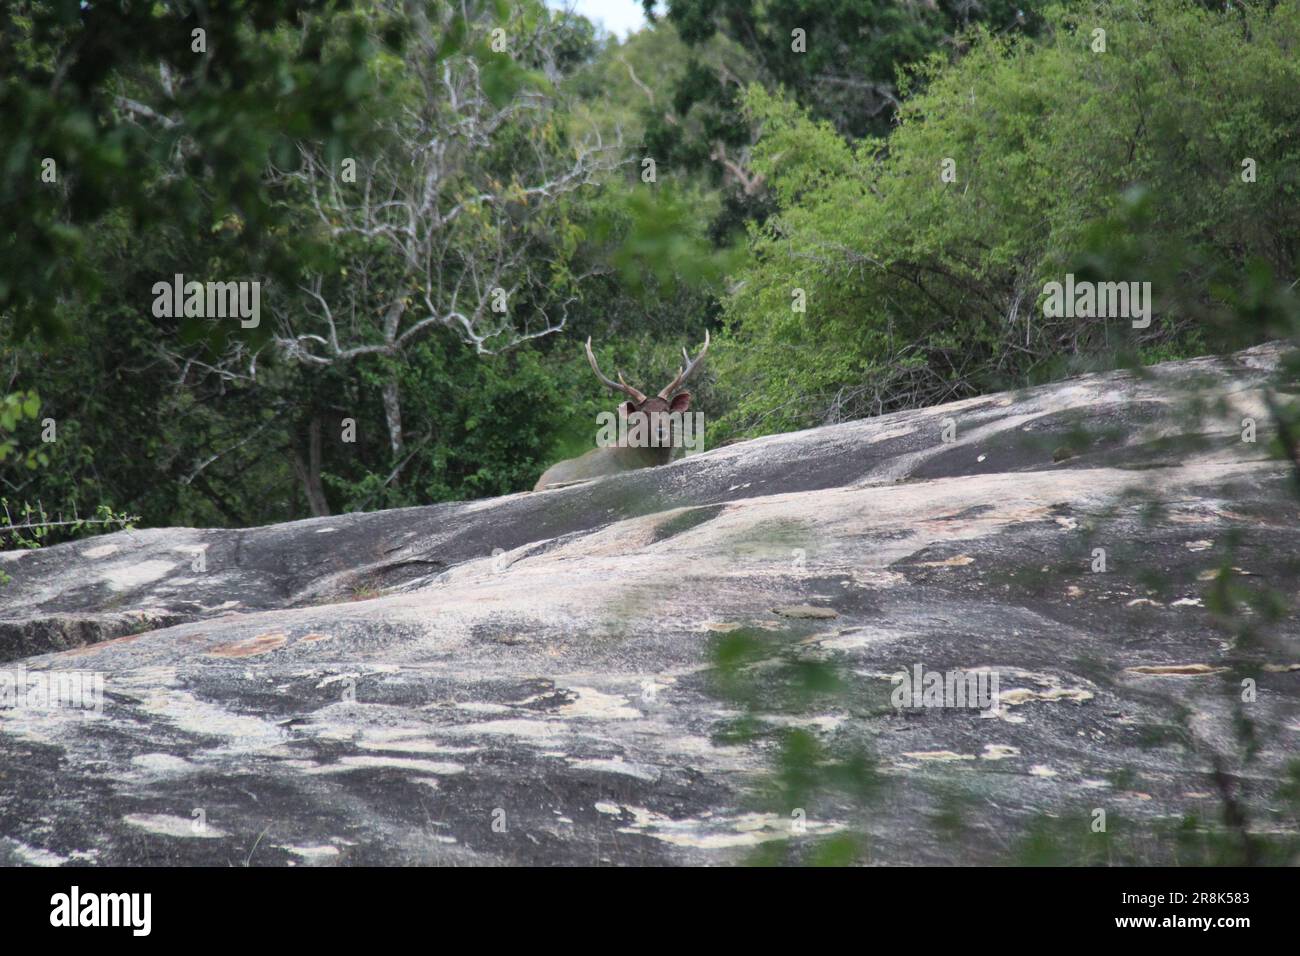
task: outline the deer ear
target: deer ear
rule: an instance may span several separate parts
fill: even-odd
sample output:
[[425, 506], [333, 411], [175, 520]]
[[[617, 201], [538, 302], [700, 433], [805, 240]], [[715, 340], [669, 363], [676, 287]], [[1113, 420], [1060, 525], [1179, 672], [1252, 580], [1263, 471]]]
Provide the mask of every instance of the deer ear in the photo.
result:
[[688, 410], [691, 400], [691, 393], [684, 391], [675, 395], [670, 404], [670, 412], [676, 412], [683, 413]]
[[636, 411], [636, 405], [630, 401], [626, 401], [619, 406], [619, 412], [621, 417], [626, 418]]

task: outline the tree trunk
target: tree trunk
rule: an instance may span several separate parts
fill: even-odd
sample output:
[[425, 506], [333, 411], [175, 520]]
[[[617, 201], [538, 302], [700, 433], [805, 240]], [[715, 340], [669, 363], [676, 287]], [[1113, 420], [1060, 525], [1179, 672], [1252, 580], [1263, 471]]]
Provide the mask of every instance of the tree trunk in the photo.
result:
[[400, 459], [404, 446], [399, 390], [395, 372], [394, 377], [385, 383], [382, 392], [383, 402], [389, 435], [391, 451], [395, 461]]
[[304, 488], [313, 516], [329, 516], [330, 511], [321, 480], [321, 421], [319, 416], [314, 416], [309, 424], [308, 445], [308, 456], [305, 461], [299, 449], [294, 448], [294, 462], [295, 470]]

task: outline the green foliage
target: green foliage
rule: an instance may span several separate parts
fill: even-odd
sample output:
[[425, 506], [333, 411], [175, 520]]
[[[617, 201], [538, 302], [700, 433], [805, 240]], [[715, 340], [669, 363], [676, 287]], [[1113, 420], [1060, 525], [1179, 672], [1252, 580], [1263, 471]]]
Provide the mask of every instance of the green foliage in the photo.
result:
[[[708, 674], [713, 692], [741, 714], [715, 736], [717, 743], [727, 745], [754, 744], [766, 736], [772, 737], [775, 744], [770, 773], [757, 790], [756, 807], [785, 821], [800, 813], [815, 818], [825, 808], [865, 810], [880, 798], [885, 785], [873, 756], [858, 744], [830, 746], [807, 729], [786, 725], [781, 718], [818, 712], [817, 708], [852, 697], [847, 675], [838, 666], [815, 657], [798, 641], [802, 634], [743, 627], [714, 639], [711, 649], [711, 668]], [[750, 862], [759, 865], [799, 862], [810, 865], [839, 866], [860, 860], [869, 845], [865, 833], [841, 833], [811, 839], [808, 847], [785, 839], [765, 844], [752, 854]]]
[[[33, 420], [37, 418], [40, 408], [40, 401], [35, 391], [27, 390], [0, 396], [0, 464], [20, 450], [14, 435], [20, 422], [26, 419]], [[34, 469], [48, 463], [48, 456], [38, 447], [33, 447], [21, 456], [23, 466], [29, 469]]]
[[[381, 24], [375, 32], [333, 0], [215, 0], [198, 6], [185, 2], [81, 4], [74, 0], [30, 0], [0, 7], [0, 115], [0, 207], [5, 208], [7, 228], [0, 235], [0, 310], [9, 311], [19, 335], [36, 326], [48, 335], [66, 326], [65, 299], [95, 300], [106, 278], [94, 268], [97, 224], [118, 209], [137, 230], [166, 226], [193, 236], [209, 231], [213, 223], [239, 222], [224, 236], [241, 272], [286, 272], [298, 264], [274, 243], [280, 215], [265, 186], [266, 165], [293, 166], [296, 139], [317, 138], [338, 143], [369, 128], [369, 112], [356, 108], [373, 86], [374, 36], [400, 39]], [[206, 52], [195, 51], [192, 30], [206, 29]], [[46, 160], [53, 160], [56, 182], [42, 181]]]
[[[897, 3], [886, 0], [777, 0], [757, 5], [744, 0], [666, 0], [666, 19], [676, 27], [686, 42], [695, 47], [721, 34], [747, 50], [761, 67], [764, 85], [785, 87], [799, 104], [853, 138], [886, 132], [897, 103], [895, 81], [898, 69], [945, 48], [957, 48], [962, 32], [979, 23], [997, 31], [1032, 32], [1038, 19], [1008, 0], [975, 3]], [[693, 70], [677, 86], [676, 101], [684, 114], [696, 103], [706, 104], [721, 114], [734, 113], [729, 91], [715, 92], [717, 83]], [[653, 15], [656, 0], [643, 0], [647, 13]], [[797, 39], [802, 39], [803, 50], [796, 49]]]
[[[500, 356], [480, 358], [446, 331], [430, 338], [414, 349], [400, 368], [401, 386], [406, 397], [404, 412], [416, 424], [408, 440], [412, 451], [398, 483], [367, 464], [383, 458], [387, 436], [380, 428], [361, 428], [355, 446], [338, 441], [339, 429], [333, 426], [324, 468], [326, 485], [344, 510], [365, 510], [507, 494], [530, 485], [549, 462], [546, 457], [572, 399], [565, 382], [535, 349], [521, 348]], [[382, 411], [372, 408], [370, 421], [382, 421]]]
[[[578, 65], [565, 83], [574, 96], [569, 119], [579, 130], [597, 125], [606, 141], [613, 142], [621, 135], [625, 144], [639, 147], [645, 141], [645, 122], [655, 116], [657, 111], [670, 108], [672, 89], [688, 69], [688, 64], [706, 56], [715, 67], [725, 61], [733, 63], [744, 52], [722, 40], [708, 45], [706, 50], [688, 48], [671, 25], [661, 25], [636, 32], [621, 42], [615, 37], [607, 37], [594, 51], [589, 61]], [[746, 71], [747, 80], [755, 78]]]
[[[40, 502], [12, 502], [0, 496], [0, 546], [6, 549], [13, 548], [35, 549], [46, 545], [102, 533], [108, 530], [132, 529], [139, 516], [116, 512], [107, 505], [98, 506], [91, 517], [50, 515]], [[7, 576], [0, 575], [0, 583], [7, 583]]]
[[[710, 205], [709, 198], [692, 189], [677, 189], [667, 185], [655, 189], [634, 187], [620, 194], [623, 209], [618, 213], [612, 211], [593, 229], [593, 239], [610, 245], [609, 261], [627, 292], [645, 299], [651, 289], [656, 295], [674, 297], [686, 289], [719, 284], [724, 276], [740, 262], [741, 249], [737, 246], [715, 250], [705, 232], [704, 212]], [[618, 235], [617, 242], [610, 242], [614, 232]]]
[[[986, 0], [980, 3], [898, 3], [891, 0], [778, 0], [757, 5], [745, 0], [643, 0], [647, 13], [660, 33], [672, 26], [689, 47], [689, 59], [668, 81], [667, 96], [643, 108], [645, 150], [666, 165], [704, 177], [723, 191], [724, 205], [711, 224], [714, 236], [728, 240], [750, 220], [762, 221], [772, 210], [766, 192], [737, 174], [734, 162], [743, 166], [755, 133], [743, 110], [745, 87], [757, 84], [768, 90], [781, 89], [813, 118], [825, 120], [850, 139], [887, 133], [894, 123], [900, 95], [896, 75], [908, 65], [934, 54], [954, 59], [965, 49], [964, 33], [979, 23], [1000, 34], [1033, 35], [1040, 21], [1034, 13], [1025, 14], [1014, 0]], [[654, 9], [666, 6], [666, 13], [656, 20]]]
[[[767, 176], [781, 209], [770, 221], [750, 229], [750, 258], [725, 309], [733, 337], [719, 351], [722, 379], [741, 383], [727, 425], [734, 433], [755, 434], [928, 404], [1117, 363], [1126, 355], [1149, 361], [1257, 341], [1263, 329], [1204, 320], [1221, 288], [1268, 269], [1282, 289], [1294, 278], [1299, 248], [1300, 106], [1291, 94], [1300, 76], [1293, 50], [1300, 39], [1300, 4], [1252, 5], [1230, 15], [1175, 0], [1120, 2], [1102, 4], [1081, 21], [1065, 7], [1048, 10], [1044, 39], [1036, 43], [982, 34], [966, 56], [950, 67], [937, 56], [916, 72], [925, 90], [906, 102], [891, 137], [850, 144], [788, 100], [753, 87], [745, 102], [762, 129], [753, 167]], [[1069, 271], [1113, 281], [1154, 280], [1155, 321], [1141, 333], [1116, 320], [1047, 319], [1039, 303], [1043, 285]], [[1092, 28], [1107, 29], [1108, 53], [1091, 51]], [[1258, 162], [1257, 182], [1242, 182], [1242, 159]], [[807, 313], [791, 310], [796, 288], [806, 293]], [[940, 177], [944, 159], [955, 161], [955, 182]]]

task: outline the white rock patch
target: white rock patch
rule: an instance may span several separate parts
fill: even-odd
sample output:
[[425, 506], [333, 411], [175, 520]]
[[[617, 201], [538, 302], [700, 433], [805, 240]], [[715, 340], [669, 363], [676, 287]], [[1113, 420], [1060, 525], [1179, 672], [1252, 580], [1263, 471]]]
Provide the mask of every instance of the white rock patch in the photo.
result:
[[104, 579], [113, 591], [121, 591], [142, 586], [162, 578], [176, 567], [172, 562], [154, 560], [107, 569], [104, 573]]
[[163, 814], [130, 814], [121, 819], [129, 825], [160, 835], [182, 838], [211, 839], [225, 837], [229, 834], [208, 823], [200, 828], [195, 827], [196, 820]]

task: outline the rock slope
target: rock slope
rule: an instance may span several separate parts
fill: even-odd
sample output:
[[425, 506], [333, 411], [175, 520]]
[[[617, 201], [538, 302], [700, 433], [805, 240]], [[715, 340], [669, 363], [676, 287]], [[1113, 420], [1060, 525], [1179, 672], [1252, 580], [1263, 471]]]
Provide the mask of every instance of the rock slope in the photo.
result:
[[[1115, 373], [727, 446], [667, 466], [546, 492], [236, 530], [156, 529], [123, 532], [37, 551], [0, 553], [0, 675], [41, 688], [74, 677], [104, 682], [98, 712], [0, 698], [0, 864], [561, 864], [734, 863], [761, 845], [812, 846], [828, 834], [859, 834], [858, 860], [887, 863], [1008, 861], [1046, 821], [1087, 851], [1096, 810], [1148, 837], [1191, 818], [1208, 840], [1224, 829], [1224, 807], [1241, 809], [1250, 833], [1294, 835], [1297, 822], [1275, 798], [1300, 732], [1298, 501], [1286, 464], [1271, 457], [1262, 388], [1282, 351], [1267, 345], [1224, 359], [1169, 363], [1141, 376]], [[995, 708], [896, 711], [891, 676], [920, 664], [928, 670], [995, 670], [1002, 694]], [[814, 785], [784, 804], [780, 750], [796, 728], [834, 755], [868, 752], [875, 797]], [[742, 668], [758, 699], [733, 695], [715, 668], [728, 639], [760, 637], [777, 656]], [[791, 697], [779, 663], [812, 662], [838, 676], [838, 691]], [[1248, 599], [1279, 594], [1281, 611], [1223, 608], [1225, 592]], [[1258, 441], [1242, 441], [1242, 418], [1258, 421]], [[1241, 717], [1253, 728], [1255, 751], [1246, 760]], [[1166, 859], [1158, 838], [1143, 837], [1152, 859]], [[963, 836], [942, 824], [956, 813]]]

